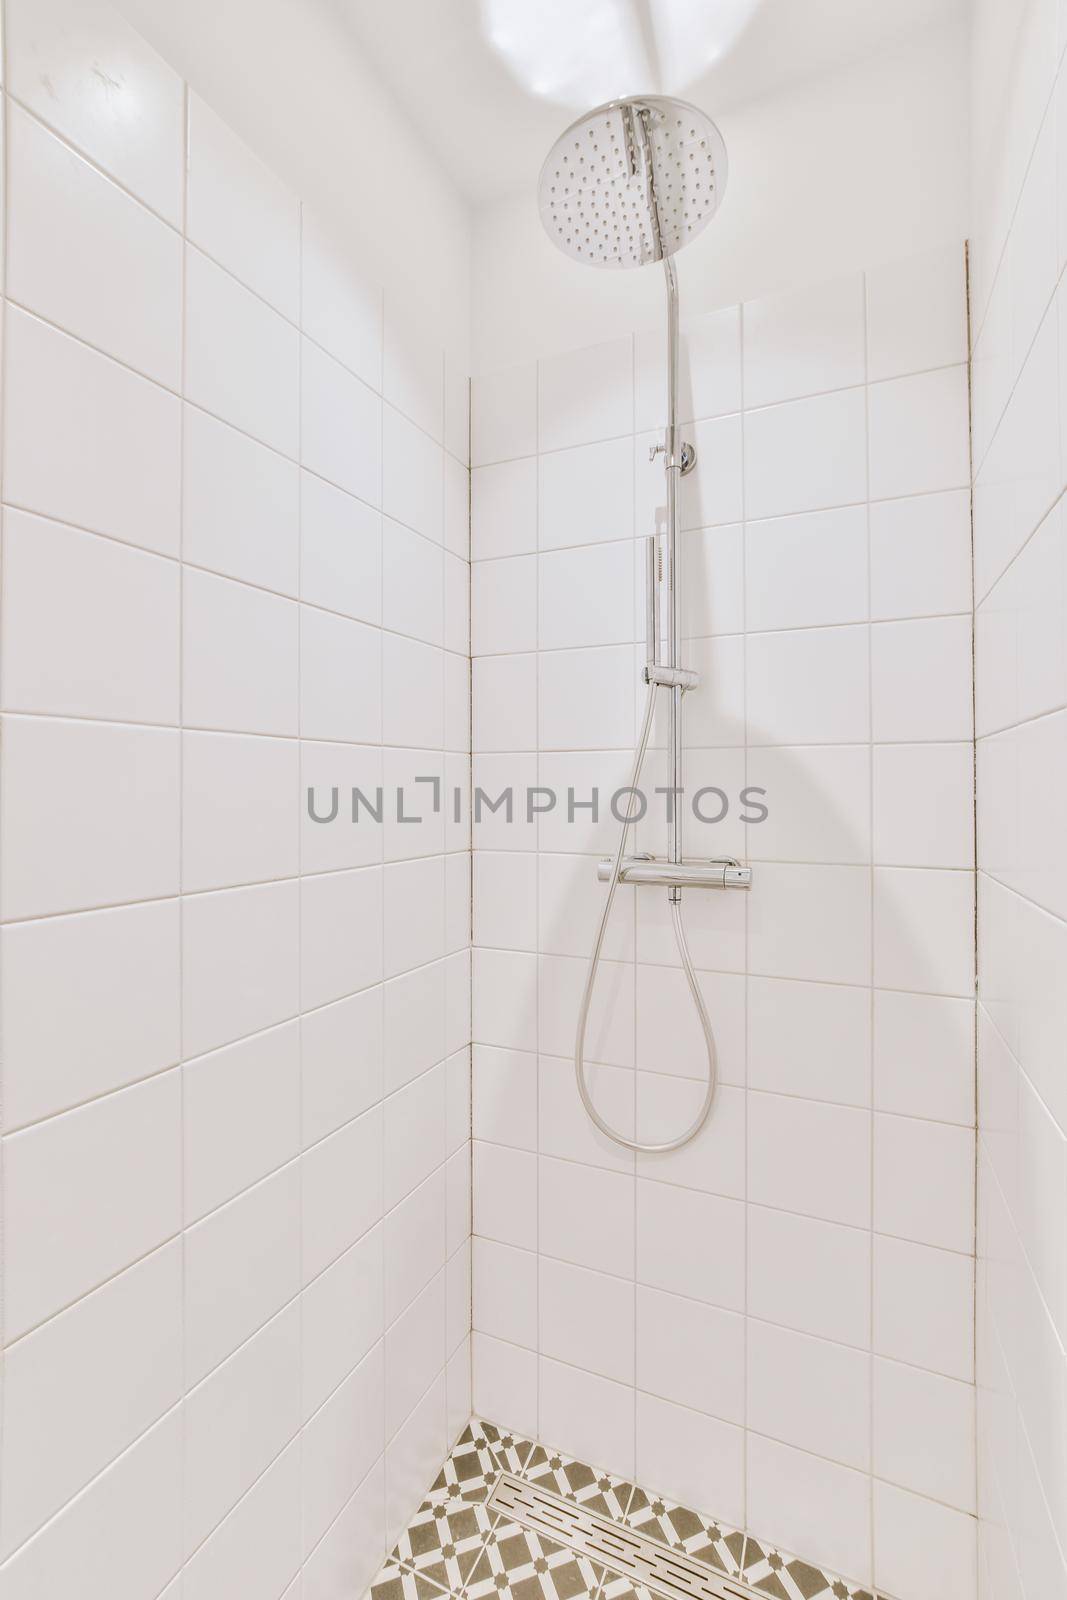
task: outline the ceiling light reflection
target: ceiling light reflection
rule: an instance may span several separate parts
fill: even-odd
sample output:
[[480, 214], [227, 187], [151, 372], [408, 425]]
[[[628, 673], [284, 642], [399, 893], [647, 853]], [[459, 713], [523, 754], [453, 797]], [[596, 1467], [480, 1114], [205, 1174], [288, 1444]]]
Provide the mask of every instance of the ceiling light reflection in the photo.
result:
[[515, 0], [480, 0], [486, 38], [519, 81], [534, 95], [577, 108], [650, 88], [651, 68], [631, 0]]

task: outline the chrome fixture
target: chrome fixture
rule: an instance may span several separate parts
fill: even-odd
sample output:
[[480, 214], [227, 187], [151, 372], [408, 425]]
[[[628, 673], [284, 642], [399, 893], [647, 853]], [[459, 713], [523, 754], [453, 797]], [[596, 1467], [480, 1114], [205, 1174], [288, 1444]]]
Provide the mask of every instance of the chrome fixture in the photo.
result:
[[[636, 792], [650, 737], [658, 688], [668, 696], [668, 787], [681, 792], [683, 695], [698, 684], [698, 676], [680, 665], [680, 600], [677, 563], [678, 481], [697, 463], [694, 450], [678, 438], [678, 291], [672, 256], [701, 232], [718, 208], [726, 182], [726, 151], [717, 127], [701, 111], [681, 101], [650, 96], [616, 100], [593, 110], [570, 126], [551, 149], [539, 179], [539, 206], [545, 230], [563, 252], [592, 266], [626, 268], [661, 261], [665, 272], [667, 323], [667, 422], [663, 442], [650, 449], [650, 460], [663, 455], [666, 484], [666, 528], [663, 540], [647, 539], [646, 703], [629, 789], [630, 798], [614, 857], [598, 865], [598, 878], [608, 885], [590, 961], [578, 1019], [575, 1064], [579, 1093], [590, 1119], [608, 1138], [632, 1151], [655, 1153], [679, 1149], [697, 1135], [710, 1113], [716, 1086], [716, 1049], [712, 1027], [689, 952], [681, 910], [682, 888], [749, 888], [752, 870], [733, 860], [694, 862], [683, 858], [680, 806], [669, 809], [666, 859], [624, 855]], [[678, 951], [704, 1036], [708, 1061], [706, 1092], [697, 1118], [675, 1139], [643, 1144], [614, 1131], [596, 1111], [586, 1082], [584, 1054], [590, 1004], [615, 893], [620, 883], [666, 886]]]

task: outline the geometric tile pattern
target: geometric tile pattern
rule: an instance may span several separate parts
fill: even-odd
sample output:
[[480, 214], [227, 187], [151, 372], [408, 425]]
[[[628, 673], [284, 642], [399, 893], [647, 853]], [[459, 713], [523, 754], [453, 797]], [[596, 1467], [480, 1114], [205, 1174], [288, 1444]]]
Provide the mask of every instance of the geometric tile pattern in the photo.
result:
[[878, 1600], [867, 1591], [684, 1507], [647, 1493], [642, 1488], [475, 1417], [459, 1438], [426, 1497], [372, 1585], [369, 1600], [585, 1600], [660, 1600], [655, 1594], [583, 1555], [515, 1521], [506, 1510], [488, 1510], [487, 1503], [502, 1471], [527, 1480], [609, 1520], [619, 1522], [750, 1587], [756, 1600]]

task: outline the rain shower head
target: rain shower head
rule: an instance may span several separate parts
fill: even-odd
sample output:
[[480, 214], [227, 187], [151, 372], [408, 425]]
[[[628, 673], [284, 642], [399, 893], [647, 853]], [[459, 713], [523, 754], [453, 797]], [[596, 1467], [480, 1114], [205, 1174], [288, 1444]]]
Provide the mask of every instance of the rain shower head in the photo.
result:
[[647, 96], [612, 101], [589, 112], [570, 126], [556, 142], [542, 167], [538, 190], [541, 219], [549, 235], [564, 254], [598, 267], [637, 267], [673, 255], [700, 233], [716, 212], [726, 186], [727, 164], [725, 145], [715, 124], [701, 111], [680, 100]]

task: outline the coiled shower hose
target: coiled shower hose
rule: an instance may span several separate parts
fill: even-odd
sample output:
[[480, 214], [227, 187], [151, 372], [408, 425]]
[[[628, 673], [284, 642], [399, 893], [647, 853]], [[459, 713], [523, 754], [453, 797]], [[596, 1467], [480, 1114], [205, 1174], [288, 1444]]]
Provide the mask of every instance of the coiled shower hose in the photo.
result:
[[585, 1110], [596, 1127], [607, 1137], [624, 1148], [641, 1153], [665, 1153], [681, 1148], [694, 1138], [706, 1122], [714, 1100], [717, 1077], [717, 1052], [710, 1017], [696, 977], [685, 934], [680, 902], [675, 899], [670, 902], [676, 944], [704, 1036], [708, 1060], [706, 1093], [697, 1117], [685, 1131], [674, 1139], [655, 1143], [643, 1143], [626, 1138], [608, 1125], [594, 1106], [585, 1077], [584, 1051], [589, 1012], [602, 948], [618, 884], [629, 829], [633, 823], [636, 792], [649, 741], [655, 705], [656, 684], [650, 683], [643, 722], [629, 788], [626, 812], [621, 825], [619, 841], [593, 947], [579, 1014], [575, 1051], [575, 1066], [578, 1090]]

